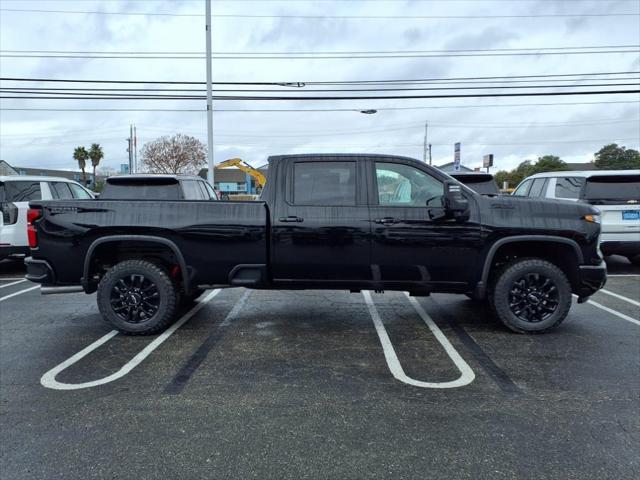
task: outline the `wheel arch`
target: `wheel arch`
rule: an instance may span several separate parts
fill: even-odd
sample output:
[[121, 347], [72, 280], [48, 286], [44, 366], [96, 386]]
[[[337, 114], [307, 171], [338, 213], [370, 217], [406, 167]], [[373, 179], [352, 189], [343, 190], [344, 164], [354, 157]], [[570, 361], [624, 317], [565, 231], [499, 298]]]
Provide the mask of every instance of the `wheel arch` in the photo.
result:
[[169, 249], [173, 254], [179, 266], [185, 292], [191, 292], [191, 283], [186, 262], [178, 246], [172, 241], [162, 237], [143, 235], [112, 235], [99, 238], [93, 241], [89, 247], [85, 256], [83, 268], [83, 276], [81, 282], [86, 292], [89, 293], [96, 290], [92, 284], [90, 278], [92, 261], [98, 249], [106, 244], [112, 243], [125, 244], [137, 244], [160, 245]]
[[[584, 263], [583, 254], [578, 244], [574, 240], [563, 237], [547, 235], [523, 235], [511, 237], [502, 238], [493, 243], [489, 249], [485, 258], [480, 279], [476, 288], [476, 296], [480, 298], [485, 296], [489, 283], [491, 273], [497, 259], [499, 259], [501, 254], [521, 248], [531, 244], [542, 245], [560, 246], [563, 252], [573, 252], [573, 256], [565, 258], [561, 261], [557, 261], [553, 262], [566, 273], [573, 287], [577, 280], [578, 266]], [[550, 250], [541, 255], [534, 253], [526, 256], [535, 257], [550, 260], [554, 257], [559, 258], [557, 251]]]

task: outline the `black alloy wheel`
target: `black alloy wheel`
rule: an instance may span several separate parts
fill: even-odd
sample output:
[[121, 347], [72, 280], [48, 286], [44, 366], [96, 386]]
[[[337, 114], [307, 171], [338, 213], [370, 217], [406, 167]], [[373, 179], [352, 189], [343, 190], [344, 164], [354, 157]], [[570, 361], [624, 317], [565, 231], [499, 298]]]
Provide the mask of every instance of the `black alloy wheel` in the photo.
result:
[[103, 318], [120, 331], [127, 334], [137, 335], [157, 333], [168, 327], [175, 317], [178, 304], [178, 291], [181, 285], [174, 285], [165, 268], [149, 260], [126, 260], [116, 264], [107, 271], [100, 281], [97, 291], [97, 303]]
[[132, 274], [119, 279], [113, 286], [111, 292], [110, 301], [113, 311], [117, 315], [123, 320], [130, 323], [139, 323], [153, 317], [159, 309], [160, 301], [158, 288], [153, 281], [141, 274]]
[[512, 313], [518, 318], [526, 322], [537, 323], [549, 318], [557, 310], [559, 303], [559, 295], [557, 286], [551, 279], [544, 275], [537, 273], [529, 273], [514, 282], [513, 283], [509, 292], [509, 307]]

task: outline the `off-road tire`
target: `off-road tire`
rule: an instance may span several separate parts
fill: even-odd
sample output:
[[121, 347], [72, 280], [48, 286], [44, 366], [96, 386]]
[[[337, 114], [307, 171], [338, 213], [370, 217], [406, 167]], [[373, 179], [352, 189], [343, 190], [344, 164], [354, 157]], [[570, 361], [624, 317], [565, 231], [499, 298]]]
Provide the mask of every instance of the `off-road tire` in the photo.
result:
[[[572, 293], [571, 286], [564, 272], [555, 265], [545, 260], [533, 258], [523, 258], [514, 261], [504, 267], [495, 277], [490, 293], [490, 304], [497, 317], [508, 328], [519, 333], [544, 333], [558, 326], [567, 317], [572, 301]], [[545, 313], [546, 317], [540, 320], [532, 321], [527, 321], [516, 315], [510, 304], [515, 297], [513, 293], [515, 288], [520, 295], [519, 282], [528, 275], [533, 279], [547, 279], [552, 283], [551, 292], [555, 299], [552, 303], [537, 297], [531, 302], [531, 309], [547, 307], [556, 304], [555, 309], [550, 313]], [[525, 304], [529, 304], [529, 296], [525, 295]]]
[[[97, 301], [99, 310], [105, 320], [121, 332], [130, 335], [145, 335], [157, 333], [165, 329], [172, 323], [177, 307], [177, 295], [175, 287], [165, 270], [152, 262], [141, 260], [126, 260], [117, 264], [107, 271], [99, 283], [97, 291]], [[158, 294], [154, 298], [156, 310], [148, 318], [132, 319], [137, 321], [127, 321], [117, 312], [115, 308], [123, 308], [118, 295], [122, 281], [130, 281], [141, 277], [146, 281], [146, 285], [153, 284], [154, 288], [153, 292]], [[137, 314], [144, 317], [145, 313]]]

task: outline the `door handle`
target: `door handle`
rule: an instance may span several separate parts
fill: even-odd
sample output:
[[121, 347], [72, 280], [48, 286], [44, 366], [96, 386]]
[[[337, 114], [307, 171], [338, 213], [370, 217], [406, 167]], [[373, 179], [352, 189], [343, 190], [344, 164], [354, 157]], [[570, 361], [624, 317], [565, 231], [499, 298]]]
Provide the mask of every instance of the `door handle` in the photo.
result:
[[280, 222], [292, 223], [297, 222], [303, 222], [304, 220], [303, 218], [295, 216], [289, 216], [285, 217], [282, 217], [277, 220]]
[[379, 218], [374, 220], [375, 223], [385, 225], [391, 225], [399, 222], [400, 221], [392, 217], [385, 217], [383, 218]]

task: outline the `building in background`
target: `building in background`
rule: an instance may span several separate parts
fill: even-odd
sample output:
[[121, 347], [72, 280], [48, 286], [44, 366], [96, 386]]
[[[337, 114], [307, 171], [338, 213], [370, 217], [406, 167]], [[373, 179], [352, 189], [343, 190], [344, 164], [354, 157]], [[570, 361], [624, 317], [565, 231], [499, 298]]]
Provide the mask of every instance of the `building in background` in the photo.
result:
[[[0, 164], [0, 175], [16, 175], [49, 176], [66, 178], [77, 182], [83, 185], [83, 175], [81, 171], [57, 170], [53, 169], [26, 167], [16, 166], [12, 166], [7, 162], [1, 159]], [[88, 188], [93, 188], [94, 186], [93, 172], [87, 171], [86, 174]], [[99, 183], [101, 181], [100, 176], [96, 176]]]

